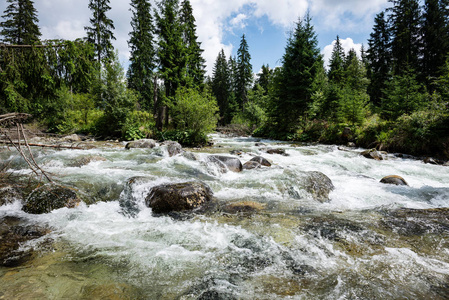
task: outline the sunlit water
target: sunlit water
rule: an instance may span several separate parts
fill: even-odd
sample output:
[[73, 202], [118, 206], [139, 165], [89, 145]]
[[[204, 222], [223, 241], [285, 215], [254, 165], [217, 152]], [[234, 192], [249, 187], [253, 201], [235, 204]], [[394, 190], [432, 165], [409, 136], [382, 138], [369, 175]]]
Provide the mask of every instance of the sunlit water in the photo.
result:
[[[181, 155], [169, 157], [165, 148], [146, 149], [36, 150], [37, 161], [60, 182], [80, 189], [92, 201], [104, 200], [91, 205], [81, 205], [75, 209], [60, 209], [44, 215], [30, 215], [22, 212], [20, 203], [0, 207], [0, 217], [8, 215], [23, 217], [33, 223], [44, 224], [52, 228], [51, 233], [22, 246], [36, 248], [39, 252], [31, 262], [16, 268], [0, 268], [0, 299], [381, 299], [447, 299], [449, 292], [449, 223], [440, 223], [414, 216], [400, 218], [391, 214], [401, 208], [428, 209], [449, 207], [449, 172], [447, 167], [427, 165], [418, 160], [401, 159], [390, 156], [388, 160], [380, 161], [369, 160], [359, 155], [361, 149], [341, 151], [335, 146], [302, 146], [248, 138], [230, 138], [213, 134], [214, 148], [194, 151], [199, 160], [191, 160]], [[152, 186], [183, 181], [200, 180], [209, 185], [220, 204], [252, 200], [264, 205], [264, 209], [254, 213], [227, 213], [218, 211], [181, 217], [154, 216], [143, 200]], [[243, 150], [240, 159], [243, 164], [255, 155], [262, 155], [273, 162], [273, 166], [236, 173], [221, 173], [219, 169], [207, 163], [207, 156], [214, 152], [229, 155], [230, 150]], [[295, 178], [308, 171], [320, 171], [331, 179], [335, 187], [326, 203], [317, 202], [304, 191], [295, 187]], [[133, 185], [132, 194], [138, 209], [134, 215], [128, 213], [119, 205], [126, 195], [122, 190], [129, 179], [137, 176], [146, 177]], [[10, 161], [10, 172], [27, 173], [24, 163], [11, 152], [0, 152], [2, 160]], [[409, 186], [382, 185], [379, 180], [386, 175], [399, 175], [405, 178]], [[72, 166], [75, 159], [90, 155], [101, 156], [107, 160], [93, 162], [80, 167]], [[266, 154], [256, 142], [265, 143], [265, 147], [284, 148], [288, 156]], [[400, 226], [419, 226], [427, 230], [417, 232], [404, 230]]]

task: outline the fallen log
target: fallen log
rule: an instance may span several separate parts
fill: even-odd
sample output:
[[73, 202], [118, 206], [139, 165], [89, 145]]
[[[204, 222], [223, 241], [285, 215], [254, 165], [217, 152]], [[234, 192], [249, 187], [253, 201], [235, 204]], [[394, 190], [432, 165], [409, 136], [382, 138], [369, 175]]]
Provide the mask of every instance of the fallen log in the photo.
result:
[[[40, 147], [46, 148], [65, 149], [86, 150], [84, 148], [76, 146], [72, 146], [56, 145], [38, 144], [32, 143], [28, 143], [29, 146]], [[16, 143], [9, 141], [2, 141], [0, 144], [14, 145]]]

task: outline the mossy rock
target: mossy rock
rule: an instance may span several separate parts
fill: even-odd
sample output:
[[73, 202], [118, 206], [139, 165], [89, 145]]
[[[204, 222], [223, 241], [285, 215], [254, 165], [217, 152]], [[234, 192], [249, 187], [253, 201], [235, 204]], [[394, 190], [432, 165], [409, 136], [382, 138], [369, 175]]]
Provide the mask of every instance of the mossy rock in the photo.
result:
[[35, 189], [28, 197], [23, 207], [23, 211], [33, 214], [39, 214], [48, 213], [53, 210], [65, 207], [70, 208], [74, 208], [80, 204], [81, 200], [75, 190], [70, 188], [51, 183]]
[[167, 213], [177, 211], [192, 210], [199, 207], [207, 202], [211, 201], [213, 197], [213, 193], [209, 186], [201, 182], [188, 182], [184, 183], [165, 184], [153, 187], [145, 200], [146, 205], [152, 209], [154, 213]]
[[20, 190], [12, 186], [7, 186], [3, 187], [0, 187], [0, 206], [12, 203], [15, 201], [18, 201], [23, 202], [23, 196]]

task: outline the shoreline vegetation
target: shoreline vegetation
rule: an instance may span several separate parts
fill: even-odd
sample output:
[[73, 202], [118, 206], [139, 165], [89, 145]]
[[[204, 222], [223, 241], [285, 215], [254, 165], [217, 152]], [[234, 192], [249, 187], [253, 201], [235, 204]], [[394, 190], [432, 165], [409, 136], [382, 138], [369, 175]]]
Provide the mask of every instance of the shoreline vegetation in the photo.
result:
[[351, 145], [418, 156], [429, 156], [442, 160], [449, 160], [449, 7], [446, 0], [425, 0], [421, 6], [417, 0], [390, 0], [390, 7], [378, 14], [366, 48], [346, 52], [337, 35], [330, 61], [324, 63], [310, 14], [300, 17], [291, 32], [279, 67], [262, 66], [260, 73], [253, 75], [249, 43], [243, 34], [235, 56], [226, 56], [223, 49], [218, 54], [211, 76], [207, 76], [203, 50], [196, 34], [196, 23], [189, 0], [163, 0], [153, 7], [148, 0], [131, 0], [132, 30], [129, 35], [130, 67], [125, 71], [111, 42], [114, 38], [114, 22], [108, 18], [109, 1], [88, 1], [93, 16], [86, 28], [86, 36], [73, 40], [42, 40], [38, 22], [38, 14], [31, 0], [6, 0], [9, 4], [0, 21], [0, 114], [17, 112], [34, 115], [34, 126], [45, 132], [64, 135], [76, 133], [93, 136], [98, 139], [137, 140], [144, 138], [176, 141], [187, 147], [208, 145], [207, 135], [218, 128], [227, 132], [293, 142]]

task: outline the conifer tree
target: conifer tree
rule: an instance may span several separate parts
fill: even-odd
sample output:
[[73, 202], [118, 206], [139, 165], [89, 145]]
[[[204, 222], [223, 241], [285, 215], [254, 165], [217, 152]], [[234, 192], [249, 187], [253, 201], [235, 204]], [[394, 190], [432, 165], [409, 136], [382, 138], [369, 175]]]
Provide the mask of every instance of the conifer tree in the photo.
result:
[[239, 48], [237, 52], [237, 83], [236, 81], [237, 94], [236, 95], [240, 110], [243, 110], [244, 105], [247, 101], [247, 92], [250, 87], [252, 83], [253, 75], [252, 71], [251, 58], [249, 51], [248, 45], [244, 34], [243, 33], [241, 40]]
[[154, 33], [153, 18], [151, 12], [151, 4], [149, 0], [131, 0], [131, 10], [133, 14], [131, 22], [132, 30], [130, 33], [130, 39], [128, 42], [130, 49], [130, 64], [127, 73], [128, 83], [128, 87], [137, 91], [140, 95], [141, 104], [144, 108], [149, 109], [153, 108], [152, 100], [153, 96], [153, 72], [156, 66], [155, 61], [154, 39], [153, 34]]
[[328, 75], [329, 79], [332, 83], [336, 83], [338, 84], [343, 82], [344, 65], [345, 59], [345, 53], [341, 43], [340, 40], [339, 36], [337, 35], [336, 41], [334, 45], [329, 64], [329, 70]]
[[38, 42], [41, 35], [38, 25], [37, 11], [34, 7], [34, 2], [30, 0], [7, 0], [8, 6], [4, 12], [3, 19], [6, 20], [0, 23], [1, 31], [1, 36], [3, 36], [3, 42], [12, 44], [23, 45], [29, 45]]
[[273, 71], [269, 66], [264, 64], [263, 66], [262, 64], [261, 72], [257, 74], [257, 78], [254, 86], [254, 90], [258, 89], [257, 88], [257, 85], [259, 85], [263, 88], [264, 92], [264, 95], [267, 95], [269, 90], [269, 86], [273, 72]]
[[406, 68], [419, 69], [419, 57], [421, 44], [420, 31], [420, 8], [418, 0], [388, 0], [394, 5], [391, 9], [391, 20], [392, 46], [392, 56], [395, 66], [395, 73], [399, 74]]
[[385, 96], [383, 92], [385, 88], [385, 83], [389, 77], [391, 69], [391, 36], [388, 22], [385, 15], [385, 12], [381, 12], [375, 17], [373, 30], [368, 41], [368, 50], [367, 57], [369, 64], [368, 74], [370, 80], [370, 84], [368, 88], [368, 92], [370, 96], [370, 101], [377, 106], [381, 104], [381, 99]]
[[212, 81], [212, 91], [216, 99], [218, 104], [221, 123], [225, 125], [230, 122], [229, 113], [229, 100], [231, 89], [230, 83], [231, 84], [229, 68], [227, 60], [223, 48], [217, 58], [214, 65]]
[[201, 44], [198, 40], [198, 36], [196, 34], [196, 28], [195, 19], [193, 13], [192, 7], [189, 0], [185, 0], [181, 3], [180, 18], [180, 22], [182, 26], [182, 30], [183, 32], [182, 36], [184, 44], [186, 48], [186, 52], [187, 58], [186, 67], [187, 77], [193, 82], [194, 86], [201, 88], [204, 84], [205, 72], [205, 60], [202, 56], [203, 51], [205, 51], [201, 49]]
[[112, 20], [108, 18], [106, 14], [111, 8], [109, 5], [109, 0], [90, 0], [88, 6], [92, 13], [92, 17], [90, 18], [90, 22], [91, 26], [86, 26], [85, 29], [87, 33], [87, 40], [94, 45], [97, 59], [98, 62], [109, 62], [113, 58], [114, 52], [114, 48], [111, 41], [116, 39], [113, 33], [113, 31], [115, 28]]
[[306, 15], [305, 19], [299, 19], [295, 30], [288, 41], [283, 58], [282, 72], [277, 80], [275, 95], [272, 105], [272, 123], [275, 125], [278, 132], [292, 132], [298, 127], [300, 118], [306, 116], [314, 91], [316, 76], [323, 67], [323, 63], [316, 35], [312, 25], [310, 16]]
[[422, 72], [429, 85], [430, 80], [439, 77], [441, 69], [445, 64], [446, 59], [449, 52], [449, 0], [425, 0], [424, 11], [422, 21], [422, 35], [423, 39], [422, 58]]

